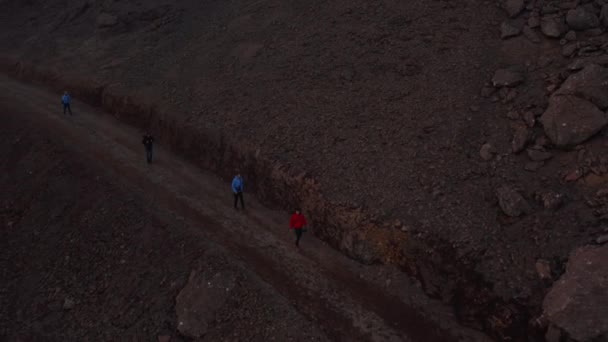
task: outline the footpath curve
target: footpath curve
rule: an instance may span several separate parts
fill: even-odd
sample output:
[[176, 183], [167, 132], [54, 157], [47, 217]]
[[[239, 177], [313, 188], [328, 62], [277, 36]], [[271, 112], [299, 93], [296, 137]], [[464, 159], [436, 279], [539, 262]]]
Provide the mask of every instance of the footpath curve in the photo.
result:
[[[174, 156], [160, 145], [156, 149], [156, 162], [150, 166], [145, 164], [140, 132], [91, 107], [76, 101], [73, 105], [74, 116], [63, 116], [59, 101], [60, 94], [51, 94], [45, 90], [16, 81], [5, 76], [0, 76], [0, 100], [3, 115], [17, 115], [24, 120], [29, 120], [47, 128], [75, 151], [95, 160], [99, 168], [120, 178], [127, 187], [140, 193], [156, 211], [174, 213], [202, 238], [210, 238], [242, 259], [249, 268], [294, 304], [298, 310], [321, 326], [338, 340], [403, 341], [483, 341], [488, 339], [482, 334], [458, 325], [452, 311], [437, 301], [431, 300], [401, 272], [386, 266], [363, 266], [337, 252], [310, 234], [304, 237], [301, 250], [294, 249], [292, 236], [286, 228], [287, 214], [266, 209], [251, 196], [245, 198], [249, 209], [245, 212], [235, 212], [231, 205], [229, 185], [215, 176], [205, 172]], [[394, 280], [387, 286], [386, 278]]]

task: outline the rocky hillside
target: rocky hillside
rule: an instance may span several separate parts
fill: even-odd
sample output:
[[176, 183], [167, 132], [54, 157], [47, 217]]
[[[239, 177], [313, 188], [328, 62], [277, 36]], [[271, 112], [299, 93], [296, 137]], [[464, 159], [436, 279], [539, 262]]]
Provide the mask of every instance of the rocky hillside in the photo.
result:
[[413, 1], [211, 2], [181, 1], [3, 1], [0, 37], [4, 67], [9, 72], [56, 87], [70, 86], [77, 95], [102, 105], [127, 122], [152, 129], [164, 143], [221, 174], [229, 175], [235, 165], [245, 169], [248, 180], [261, 198], [288, 206], [302, 205], [315, 223], [315, 233], [343, 252], [363, 262], [393, 262], [419, 279], [428, 294], [453, 304], [463, 322], [493, 333], [496, 338], [528, 339], [547, 330], [577, 338], [554, 314], [542, 315], [542, 300], [553, 282], [561, 276], [571, 251], [600, 239], [606, 231], [608, 208], [604, 190], [608, 183], [607, 86], [608, 10], [603, 1]]

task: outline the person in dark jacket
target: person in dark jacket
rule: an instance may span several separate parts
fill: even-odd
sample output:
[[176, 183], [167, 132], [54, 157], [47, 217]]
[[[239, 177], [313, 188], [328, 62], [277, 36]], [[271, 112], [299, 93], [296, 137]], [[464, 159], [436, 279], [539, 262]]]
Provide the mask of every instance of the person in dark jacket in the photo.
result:
[[146, 153], [147, 163], [151, 163], [152, 162], [153, 152], [153, 147], [154, 139], [150, 133], [146, 133], [143, 137], [142, 143], [145, 147]]
[[234, 177], [231, 185], [234, 196], [234, 205], [235, 209], [239, 209], [237, 205], [240, 198], [240, 200], [242, 209], [245, 209], [243, 195], [244, 183], [240, 173], [236, 173], [238, 174]]
[[301, 215], [301, 211], [298, 207], [290, 219], [290, 229], [294, 230], [296, 238], [295, 243], [296, 247], [299, 247], [299, 242], [302, 236], [304, 230], [307, 225], [307, 222], [305, 217], [302, 213]]
[[70, 107], [71, 101], [71, 97], [67, 91], [65, 91], [63, 96], [62, 97], [61, 101], [63, 105], [63, 111], [64, 115], [66, 114], [66, 110], [68, 111], [70, 115], [72, 115], [71, 106]]

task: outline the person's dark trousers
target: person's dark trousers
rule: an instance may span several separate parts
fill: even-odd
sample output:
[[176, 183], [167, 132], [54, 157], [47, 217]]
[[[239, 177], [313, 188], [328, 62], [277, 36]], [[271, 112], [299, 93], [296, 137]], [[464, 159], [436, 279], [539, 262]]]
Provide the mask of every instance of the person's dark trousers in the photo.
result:
[[234, 206], [236, 210], [238, 207], [237, 205], [240, 198], [240, 201], [242, 209], [245, 209], [244, 203], [243, 194], [242, 192], [236, 192], [238, 193], [234, 193]]
[[303, 230], [303, 229], [299, 228], [301, 229], [294, 229], [296, 238], [296, 243], [295, 241], [296, 246], [299, 246], [299, 242], [302, 236]]
[[72, 114], [71, 108], [69, 103], [64, 103], [63, 106], [63, 110], [64, 114], [66, 114], [66, 110], [68, 111], [71, 116]]
[[146, 158], [148, 163], [150, 163], [152, 162], [153, 152], [153, 147], [151, 146], [146, 146]]

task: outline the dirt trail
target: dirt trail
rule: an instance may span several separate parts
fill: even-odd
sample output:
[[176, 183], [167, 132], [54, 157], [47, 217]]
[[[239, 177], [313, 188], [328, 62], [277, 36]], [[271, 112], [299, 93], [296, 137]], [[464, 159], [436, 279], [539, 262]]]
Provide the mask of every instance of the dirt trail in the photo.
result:
[[213, 175], [204, 172], [173, 156], [159, 144], [155, 151], [155, 164], [146, 165], [140, 139], [141, 133], [96, 110], [77, 101], [73, 105], [74, 116], [62, 116], [58, 95], [0, 76], [0, 97], [3, 115], [25, 115], [24, 119], [31, 119], [46, 127], [77, 152], [96, 159], [103, 171], [120, 178], [126, 187], [141, 194], [149, 206], [156, 209], [160, 214], [173, 212], [201, 239], [210, 238], [240, 257], [247, 266], [288, 299], [305, 315], [320, 325], [336, 340], [407, 341], [453, 341], [460, 340], [479, 341], [487, 339], [477, 332], [462, 328], [456, 324], [451, 310], [424, 297], [418, 287], [404, 281], [391, 291], [379, 287], [377, 282], [368, 281], [384, 271], [381, 266], [362, 266], [336, 252], [309, 233], [304, 237], [302, 251], [294, 248], [291, 235], [286, 226], [287, 214], [266, 209], [251, 196], [246, 196], [247, 212], [236, 212], [232, 207], [229, 185]]

